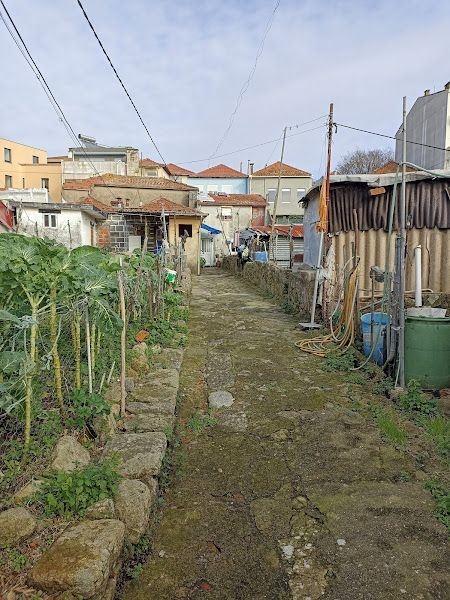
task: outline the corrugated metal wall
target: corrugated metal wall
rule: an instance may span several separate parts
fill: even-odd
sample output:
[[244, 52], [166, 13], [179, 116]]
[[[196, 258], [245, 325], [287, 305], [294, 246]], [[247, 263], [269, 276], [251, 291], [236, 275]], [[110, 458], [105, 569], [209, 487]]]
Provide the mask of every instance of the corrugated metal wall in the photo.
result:
[[[290, 260], [289, 242], [289, 238], [284, 236], [277, 236], [275, 243], [276, 253], [276, 261], [277, 265], [283, 268], [289, 268]], [[304, 249], [304, 243], [302, 238], [294, 238], [293, 243], [294, 255], [297, 254], [303, 253]]]
[[[436, 292], [450, 293], [450, 230], [429, 229], [428, 228], [408, 230], [407, 237], [406, 286], [407, 290], [413, 290], [415, 283], [414, 260], [414, 249], [419, 243], [422, 247], [422, 285], [424, 289], [429, 288]], [[360, 287], [362, 295], [367, 295], [371, 291], [370, 272], [370, 267], [376, 265], [384, 269], [385, 265], [388, 234], [381, 230], [371, 230], [359, 233], [359, 255], [361, 259], [360, 278]], [[339, 274], [345, 264], [352, 256], [352, 244], [355, 240], [355, 235], [353, 231], [332, 236], [332, 244], [334, 248], [336, 259], [336, 273]], [[395, 246], [395, 232], [390, 238], [390, 269], [393, 269]], [[383, 285], [379, 284], [376, 289], [381, 290]]]

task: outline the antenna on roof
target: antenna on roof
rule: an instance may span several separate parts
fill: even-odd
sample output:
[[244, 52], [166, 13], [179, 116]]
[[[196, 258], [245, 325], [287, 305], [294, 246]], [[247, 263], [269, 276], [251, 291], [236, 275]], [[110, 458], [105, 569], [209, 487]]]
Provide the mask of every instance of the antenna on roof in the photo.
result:
[[97, 145], [96, 138], [91, 137], [86, 135], [80, 134], [78, 134], [78, 138], [81, 142], [86, 144]]

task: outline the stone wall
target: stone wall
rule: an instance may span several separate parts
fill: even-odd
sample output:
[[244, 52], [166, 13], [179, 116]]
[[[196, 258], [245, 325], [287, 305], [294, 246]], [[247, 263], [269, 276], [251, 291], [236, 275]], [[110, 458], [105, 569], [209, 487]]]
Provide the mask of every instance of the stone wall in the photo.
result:
[[248, 262], [245, 266], [243, 271], [239, 270], [236, 256], [223, 257], [222, 267], [231, 273], [240, 275], [247, 281], [258, 287], [261, 291], [272, 296], [282, 307], [300, 318], [309, 320], [314, 286], [314, 271], [310, 269], [304, 269], [294, 272], [287, 269], [283, 269], [268, 263]]

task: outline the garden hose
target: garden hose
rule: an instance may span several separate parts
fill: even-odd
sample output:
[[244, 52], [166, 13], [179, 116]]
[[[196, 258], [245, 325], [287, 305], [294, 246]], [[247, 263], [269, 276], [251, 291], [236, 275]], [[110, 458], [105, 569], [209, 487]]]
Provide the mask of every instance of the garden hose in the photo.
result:
[[344, 285], [342, 307], [336, 326], [333, 325], [333, 317], [337, 310], [339, 303], [330, 318], [330, 325], [331, 333], [327, 335], [299, 340], [295, 344], [300, 350], [323, 358], [332, 346], [336, 346], [340, 351], [344, 352], [353, 344], [355, 336], [355, 311], [358, 286], [359, 260], [357, 264], [353, 267]]

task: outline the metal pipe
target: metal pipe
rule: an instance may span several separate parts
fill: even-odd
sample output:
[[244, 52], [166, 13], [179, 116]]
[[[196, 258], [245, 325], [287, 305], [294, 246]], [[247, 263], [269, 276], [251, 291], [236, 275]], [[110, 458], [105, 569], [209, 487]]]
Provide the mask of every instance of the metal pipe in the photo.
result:
[[418, 245], [415, 249], [415, 307], [422, 307], [422, 258], [421, 245]]
[[317, 261], [315, 279], [313, 296], [311, 312], [311, 318], [310, 323], [312, 326], [315, 322], [315, 316], [317, 297], [318, 293], [319, 281], [322, 259], [322, 253], [324, 237], [324, 231], [320, 232], [319, 249]]
[[403, 129], [402, 152], [402, 176], [401, 195], [399, 215], [399, 233], [398, 237], [399, 267], [399, 295], [398, 299], [399, 317], [399, 332], [398, 355], [398, 364], [399, 384], [401, 388], [405, 387], [405, 368], [404, 370], [405, 349], [404, 345], [405, 341], [405, 307], [404, 303], [405, 283], [405, 259], [406, 237], [406, 153], [407, 149], [406, 136], [406, 95], [403, 99]]

